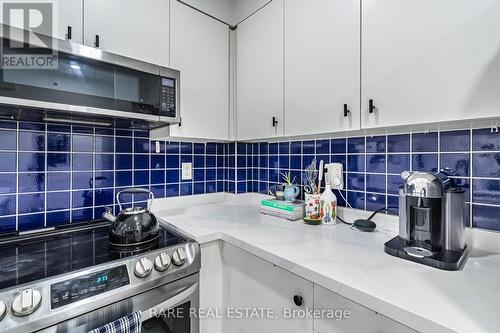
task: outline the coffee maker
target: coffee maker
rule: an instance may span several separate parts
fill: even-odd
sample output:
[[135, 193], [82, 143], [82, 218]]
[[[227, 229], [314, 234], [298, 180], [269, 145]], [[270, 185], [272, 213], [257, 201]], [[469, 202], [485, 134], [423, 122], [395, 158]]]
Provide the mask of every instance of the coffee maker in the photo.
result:
[[465, 241], [465, 223], [464, 219], [466, 206], [465, 201], [465, 191], [454, 183], [445, 173], [441, 172], [430, 173], [426, 172], [410, 172], [406, 171], [401, 174], [405, 184], [399, 189], [399, 235], [385, 244], [385, 252], [391, 255], [444, 270], [458, 270], [466, 258], [468, 250]]

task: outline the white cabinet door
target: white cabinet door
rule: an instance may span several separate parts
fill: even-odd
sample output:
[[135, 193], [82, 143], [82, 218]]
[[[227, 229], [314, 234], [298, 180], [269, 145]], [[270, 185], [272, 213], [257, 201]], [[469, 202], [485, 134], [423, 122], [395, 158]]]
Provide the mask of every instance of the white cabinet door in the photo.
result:
[[85, 37], [85, 45], [95, 46], [97, 35], [99, 40], [99, 49], [164, 66], [169, 66], [169, 0], [85, 0], [84, 7]]
[[[499, 78], [500, 64], [499, 58], [500, 40], [500, 0], [443, 0], [429, 1], [407, 0], [362, 0], [362, 127], [369, 128], [374, 127], [457, 120], [498, 116], [500, 112], [500, 82]], [[375, 111], [369, 114], [369, 99], [373, 100]]]
[[314, 284], [314, 309], [322, 311], [323, 315], [314, 320], [314, 330], [318, 333], [356, 333], [360, 332], [387, 333], [410, 333], [415, 331], [403, 325], [373, 311], [349, 300], [322, 287]]
[[[223, 306], [230, 309], [273, 309], [272, 313], [265, 310], [267, 314], [271, 314], [270, 318], [260, 312], [254, 318], [251, 311], [247, 317], [244, 312], [242, 318], [238, 318], [238, 314], [230, 313], [228, 319], [224, 321], [223, 332], [229, 332], [247, 333], [262, 332], [311, 333], [313, 329], [313, 320], [309, 318], [284, 318], [288, 309], [295, 311], [311, 309], [313, 305], [313, 287], [312, 283], [257, 257], [224, 242], [222, 250], [223, 274]], [[294, 295], [302, 297], [303, 305], [297, 306], [294, 302]]]
[[68, 40], [80, 44], [83, 42], [83, 0], [54, 0], [53, 10], [54, 12], [54, 37], [60, 39]]
[[228, 26], [177, 1], [171, 1], [171, 19], [170, 62], [172, 67], [181, 71], [181, 126], [173, 124], [170, 128], [170, 136], [222, 140], [229, 140], [229, 30]]
[[[360, 128], [359, 88], [360, 84], [360, 2], [351, 0], [285, 0], [285, 135], [306, 135], [356, 129]], [[344, 103], [349, 111], [344, 117]]]
[[[201, 244], [201, 258], [200, 281], [200, 309], [211, 309], [214, 311], [222, 311], [222, 266], [221, 249], [222, 243], [218, 241]], [[200, 332], [205, 333], [222, 333], [222, 319], [215, 316], [207, 316], [209, 315], [200, 317]]]
[[275, 137], [283, 134], [283, 0], [274, 0], [260, 10], [238, 25], [237, 29], [236, 64], [236, 134], [239, 139], [254, 139]]

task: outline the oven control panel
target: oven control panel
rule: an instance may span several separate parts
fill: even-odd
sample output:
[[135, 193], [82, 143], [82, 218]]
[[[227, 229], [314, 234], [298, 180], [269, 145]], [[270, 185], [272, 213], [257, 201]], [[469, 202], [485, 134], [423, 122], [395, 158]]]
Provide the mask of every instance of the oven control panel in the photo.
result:
[[173, 79], [165, 77], [162, 77], [161, 80], [160, 104], [160, 116], [172, 117], [176, 117], [176, 81]]
[[130, 282], [126, 265], [122, 265], [116, 267], [110, 268], [86, 275], [81, 276], [68, 280], [53, 284], [50, 287], [50, 293], [51, 309], [55, 309], [86, 298], [124, 286], [130, 284]]

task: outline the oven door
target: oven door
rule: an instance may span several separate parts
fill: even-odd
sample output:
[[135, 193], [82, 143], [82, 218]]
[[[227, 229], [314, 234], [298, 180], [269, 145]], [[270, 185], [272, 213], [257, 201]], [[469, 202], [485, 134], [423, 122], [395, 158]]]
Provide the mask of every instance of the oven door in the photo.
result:
[[[71, 332], [84, 333], [107, 324], [136, 311], [141, 311], [142, 325], [142, 333], [156, 332], [175, 333], [199, 333], [199, 322], [198, 318], [194, 316], [190, 316], [190, 309], [198, 309], [199, 305], [199, 273], [181, 279], [150, 290], [132, 297], [96, 310], [45, 329], [40, 332], [50, 333]], [[68, 317], [71, 313], [71, 307], [68, 311]], [[76, 302], [74, 306], [78, 306]]]

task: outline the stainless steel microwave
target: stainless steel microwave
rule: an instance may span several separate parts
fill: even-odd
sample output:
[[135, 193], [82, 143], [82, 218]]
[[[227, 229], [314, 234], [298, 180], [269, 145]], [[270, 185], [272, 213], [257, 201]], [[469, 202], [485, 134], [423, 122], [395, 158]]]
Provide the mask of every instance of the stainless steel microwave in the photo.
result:
[[66, 122], [135, 127], [155, 127], [180, 122], [180, 71], [167, 68], [82, 45], [41, 35], [2, 25], [1, 31], [0, 104], [0, 118], [58, 122]]

